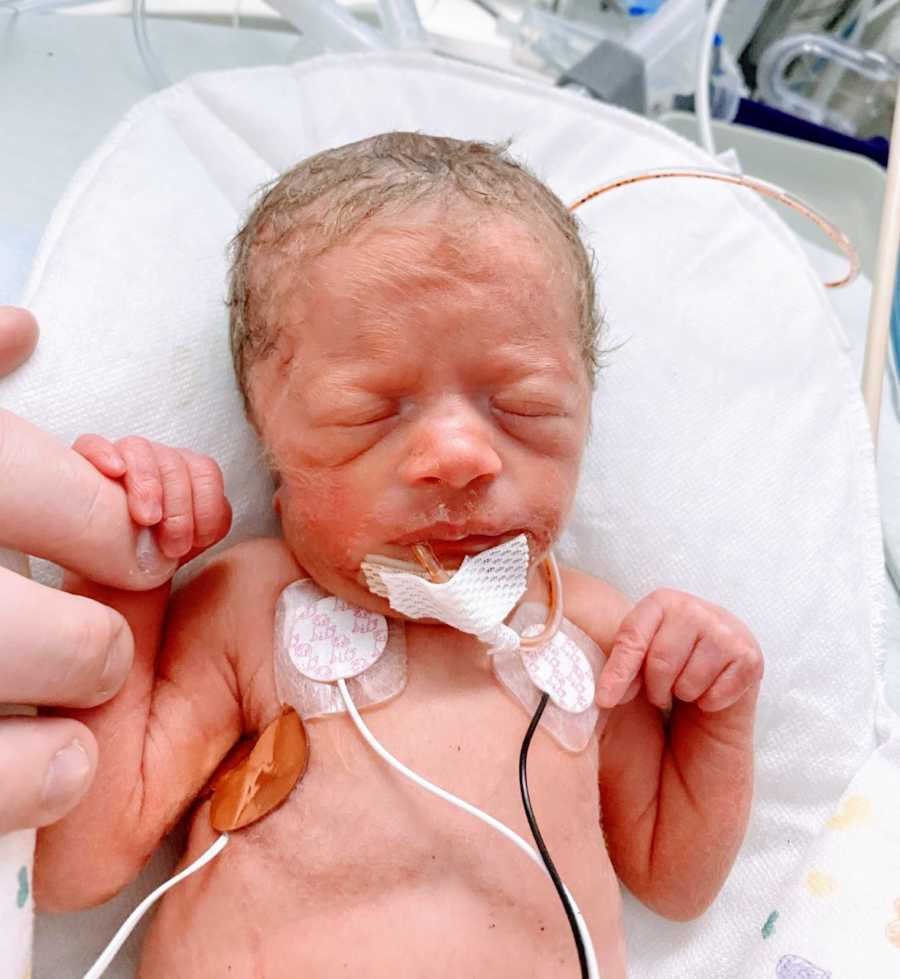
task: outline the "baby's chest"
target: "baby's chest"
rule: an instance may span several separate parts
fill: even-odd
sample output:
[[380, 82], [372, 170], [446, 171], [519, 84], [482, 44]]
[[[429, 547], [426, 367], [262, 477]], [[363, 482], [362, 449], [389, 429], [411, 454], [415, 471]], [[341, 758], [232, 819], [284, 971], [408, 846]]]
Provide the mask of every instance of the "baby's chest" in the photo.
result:
[[[472, 886], [494, 888], [521, 875], [524, 856], [496, 832], [402, 777], [368, 746], [345, 713], [307, 722], [310, 753], [307, 773], [284, 805], [246, 833], [246, 844], [275, 855], [287, 874], [318, 892], [343, 891], [342, 881], [353, 880], [384, 895], [385, 888], [438, 881], [444, 874], [463, 875]], [[519, 795], [518, 757], [530, 718], [464, 645], [457, 647], [442, 630], [417, 635], [410, 629], [408, 682], [403, 692], [387, 704], [365, 711], [363, 717], [382, 746], [416, 773], [492, 815], [532, 842]], [[597, 753], [595, 740], [579, 755], [565, 752], [539, 730], [529, 754], [528, 774], [533, 805], [546, 840], [561, 864], [576, 867], [586, 856], [602, 852], [597, 782]]]

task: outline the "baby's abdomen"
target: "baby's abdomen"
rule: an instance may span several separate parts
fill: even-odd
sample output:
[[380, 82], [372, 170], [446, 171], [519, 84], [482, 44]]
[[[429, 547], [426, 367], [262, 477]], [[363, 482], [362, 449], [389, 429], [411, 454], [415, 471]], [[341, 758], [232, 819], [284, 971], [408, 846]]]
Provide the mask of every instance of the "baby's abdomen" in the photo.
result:
[[[150, 930], [140, 979], [221, 979], [283, 979], [353, 976], [422, 979], [546, 979], [577, 978], [578, 963], [568, 923], [549, 879], [518, 848], [488, 827], [401, 778], [367, 747], [345, 717], [309, 723], [310, 765], [305, 778], [285, 804], [256, 825], [238, 832], [211, 867], [172, 890]], [[437, 671], [411, 672], [409, 687], [394, 703], [364, 715], [378, 738], [414, 770], [490, 813], [531, 842], [518, 793], [516, 758], [529, 718], [488, 678], [466, 675], [464, 663], [449, 687]], [[573, 757], [539, 733], [528, 763], [532, 800], [551, 853], [587, 919], [605, 979], [624, 977], [618, 885], [606, 854], [599, 825], [596, 745]], [[193, 859], [213, 840], [203, 805], [195, 822], [188, 859]]]

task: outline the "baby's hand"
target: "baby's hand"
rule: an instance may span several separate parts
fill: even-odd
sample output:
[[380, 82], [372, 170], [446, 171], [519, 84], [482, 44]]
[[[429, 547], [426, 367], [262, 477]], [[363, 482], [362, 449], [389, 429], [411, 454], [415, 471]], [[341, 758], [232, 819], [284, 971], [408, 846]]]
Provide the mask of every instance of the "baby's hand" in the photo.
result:
[[762, 653], [752, 634], [740, 620], [723, 609], [690, 594], [663, 588], [642, 599], [621, 622], [608, 659], [598, 679], [597, 705], [607, 708], [633, 700], [643, 682], [648, 702], [662, 709], [668, 708], [674, 699], [695, 703], [704, 712], [720, 711], [734, 704], [750, 689], [759, 685], [763, 672]]
[[98, 435], [82, 435], [72, 447], [107, 477], [122, 481], [126, 490], [130, 515], [137, 525], [157, 528], [157, 544], [166, 557], [188, 561], [223, 538], [231, 526], [231, 508], [225, 496], [222, 473], [214, 459], [182, 449], [176, 449], [135, 436], [126, 437], [114, 443]]

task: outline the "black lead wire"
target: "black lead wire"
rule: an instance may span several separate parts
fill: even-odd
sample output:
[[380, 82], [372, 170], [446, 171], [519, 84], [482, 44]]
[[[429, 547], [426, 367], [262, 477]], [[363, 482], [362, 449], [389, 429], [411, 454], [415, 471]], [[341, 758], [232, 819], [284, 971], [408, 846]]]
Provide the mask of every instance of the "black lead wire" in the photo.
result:
[[576, 945], [582, 979], [588, 979], [589, 975], [586, 952], [581, 932], [573, 909], [560, 877], [551, 858], [542, 836], [531, 805], [527, 780], [527, 755], [535, 732], [548, 702], [548, 694], [544, 691], [530, 723], [521, 748], [519, 759], [519, 779], [522, 801], [531, 832], [546, 869], [549, 874], [564, 908]]

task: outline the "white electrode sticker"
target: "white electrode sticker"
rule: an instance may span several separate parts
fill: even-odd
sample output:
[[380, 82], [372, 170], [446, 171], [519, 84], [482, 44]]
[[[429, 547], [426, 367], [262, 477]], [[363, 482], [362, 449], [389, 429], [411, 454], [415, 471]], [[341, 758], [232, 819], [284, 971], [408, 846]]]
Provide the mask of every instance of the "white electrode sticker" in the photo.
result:
[[295, 613], [294, 626], [289, 645], [289, 655], [296, 668], [309, 679], [324, 682], [333, 682], [340, 678], [347, 679], [363, 672], [378, 660], [385, 648], [388, 637], [388, 626], [384, 616], [352, 605], [334, 596], [326, 596]]

